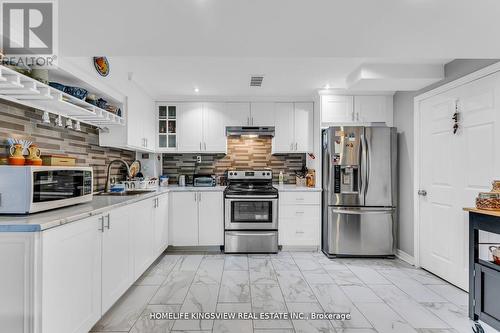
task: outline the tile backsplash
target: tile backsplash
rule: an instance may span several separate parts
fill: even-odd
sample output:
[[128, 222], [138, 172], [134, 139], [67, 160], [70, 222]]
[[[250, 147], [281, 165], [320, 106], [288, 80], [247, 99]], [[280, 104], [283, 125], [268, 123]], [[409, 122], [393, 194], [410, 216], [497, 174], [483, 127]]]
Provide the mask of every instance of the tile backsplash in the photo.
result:
[[[222, 175], [228, 169], [236, 170], [251, 169], [271, 169], [273, 172], [273, 180], [277, 182], [280, 170], [284, 175], [285, 183], [295, 183], [295, 172], [300, 170], [306, 165], [306, 155], [301, 153], [293, 154], [289, 154], [271, 155], [272, 139], [268, 137], [251, 138], [229, 137], [227, 144], [227, 155], [223, 154], [163, 154], [163, 174], [169, 175], [171, 182], [176, 183], [178, 176], [182, 174], [187, 175], [191, 182], [193, 174], [209, 174]], [[196, 159], [197, 155], [201, 155], [202, 161], [198, 164]]]
[[[34, 109], [20, 106], [6, 102], [0, 102], [0, 154], [7, 154], [8, 145], [6, 139], [10, 137], [29, 140], [34, 142], [39, 145], [42, 154], [66, 154], [77, 158], [76, 162], [78, 166], [92, 166], [94, 171], [94, 190], [101, 190], [104, 188], [106, 175], [106, 167], [109, 162], [114, 159], [120, 158], [130, 163], [135, 159], [135, 152], [131, 151], [102, 147], [98, 145], [99, 137], [97, 128], [81, 124], [81, 132], [53, 126], [55, 117], [51, 115], [51, 124], [43, 124], [41, 120], [42, 116], [42, 112]], [[118, 164], [117, 166], [112, 168], [112, 175], [124, 175]]]

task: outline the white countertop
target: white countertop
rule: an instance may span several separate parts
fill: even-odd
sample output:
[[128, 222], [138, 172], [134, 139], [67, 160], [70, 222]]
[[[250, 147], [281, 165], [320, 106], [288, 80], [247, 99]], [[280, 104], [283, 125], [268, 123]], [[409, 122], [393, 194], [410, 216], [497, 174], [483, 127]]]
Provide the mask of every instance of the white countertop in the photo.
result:
[[0, 215], [0, 232], [34, 232], [44, 230], [79, 220], [105, 212], [111, 209], [126, 205], [170, 192], [185, 191], [222, 191], [226, 188], [224, 186], [208, 187], [193, 187], [191, 186], [181, 187], [175, 186], [160, 187], [155, 191], [142, 194], [124, 196], [112, 195], [94, 195], [92, 201], [85, 203], [28, 215]]
[[297, 186], [294, 184], [285, 184], [281, 186], [277, 184], [274, 184], [274, 188], [275, 187], [281, 192], [291, 192], [295, 191], [300, 192], [319, 192], [323, 189], [316, 187], [313, 188], [301, 186]]

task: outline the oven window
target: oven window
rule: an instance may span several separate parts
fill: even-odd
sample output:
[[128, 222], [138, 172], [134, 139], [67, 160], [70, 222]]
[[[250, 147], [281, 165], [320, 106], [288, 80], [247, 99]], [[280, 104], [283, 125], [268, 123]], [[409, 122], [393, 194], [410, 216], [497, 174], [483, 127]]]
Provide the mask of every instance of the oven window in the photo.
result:
[[56, 170], [52, 171], [38, 171], [33, 173], [33, 203], [51, 201], [72, 198], [82, 196], [91, 193], [91, 174], [89, 171], [77, 170]]
[[231, 207], [232, 223], [268, 223], [272, 222], [272, 202], [268, 201], [231, 201]]

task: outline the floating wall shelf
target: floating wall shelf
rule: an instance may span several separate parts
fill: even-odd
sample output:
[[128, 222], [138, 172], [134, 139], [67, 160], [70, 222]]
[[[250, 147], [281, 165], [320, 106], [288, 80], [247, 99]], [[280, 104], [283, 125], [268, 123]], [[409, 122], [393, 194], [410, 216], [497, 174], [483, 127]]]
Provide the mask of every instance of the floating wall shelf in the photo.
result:
[[125, 119], [121, 117], [84, 101], [15, 71], [4, 66], [0, 66], [0, 99], [6, 100], [45, 111], [75, 120], [101, 128], [110, 125], [125, 125]]

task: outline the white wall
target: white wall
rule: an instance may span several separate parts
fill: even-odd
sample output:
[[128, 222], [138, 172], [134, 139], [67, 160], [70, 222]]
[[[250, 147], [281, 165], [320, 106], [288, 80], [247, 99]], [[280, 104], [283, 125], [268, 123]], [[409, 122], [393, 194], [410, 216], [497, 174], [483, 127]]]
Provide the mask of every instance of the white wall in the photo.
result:
[[499, 61], [498, 59], [458, 59], [452, 61], [445, 65], [445, 79], [439, 82], [418, 91], [408, 92], [397, 92], [394, 96], [394, 125], [398, 130], [398, 161], [399, 183], [399, 200], [398, 204], [399, 216], [399, 227], [398, 248], [413, 257], [414, 254], [413, 188], [414, 168], [413, 163], [414, 153], [413, 149], [414, 139], [413, 117], [414, 111], [414, 97], [422, 93], [430, 90]]

